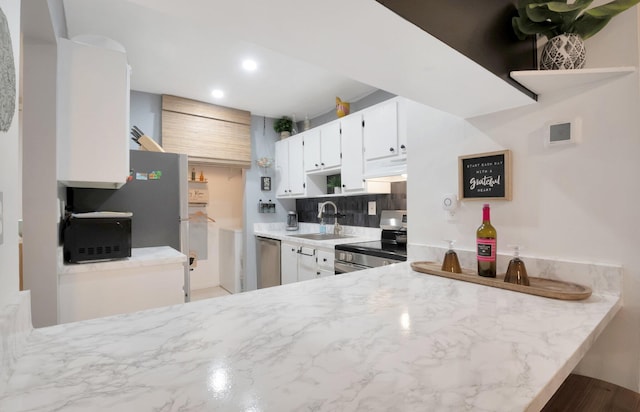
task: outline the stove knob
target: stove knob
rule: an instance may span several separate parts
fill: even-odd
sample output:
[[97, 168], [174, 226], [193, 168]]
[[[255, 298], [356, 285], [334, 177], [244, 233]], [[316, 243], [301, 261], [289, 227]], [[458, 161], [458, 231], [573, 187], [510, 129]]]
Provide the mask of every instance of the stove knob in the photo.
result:
[[344, 261], [345, 259], [345, 253], [343, 252], [339, 252], [338, 259]]
[[353, 260], [353, 254], [349, 253], [346, 256], [346, 261], [348, 262], [352, 262]]

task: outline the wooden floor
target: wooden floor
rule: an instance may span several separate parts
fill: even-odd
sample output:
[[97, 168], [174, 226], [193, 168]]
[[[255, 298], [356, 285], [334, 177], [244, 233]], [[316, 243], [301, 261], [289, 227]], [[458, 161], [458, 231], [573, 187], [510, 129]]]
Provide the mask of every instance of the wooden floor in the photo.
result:
[[217, 297], [229, 295], [230, 293], [223, 288], [219, 286], [217, 287], [208, 288], [202, 289], [196, 289], [191, 291], [191, 301], [195, 301]]
[[571, 374], [564, 382], [558, 390], [541, 411], [543, 412], [636, 412], [640, 412], [640, 394], [614, 384], [600, 380], [579, 375]]

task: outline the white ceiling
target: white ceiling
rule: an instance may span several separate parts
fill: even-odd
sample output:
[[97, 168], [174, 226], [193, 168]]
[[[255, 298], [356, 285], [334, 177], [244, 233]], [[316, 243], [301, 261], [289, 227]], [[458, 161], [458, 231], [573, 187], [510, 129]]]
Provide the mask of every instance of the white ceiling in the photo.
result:
[[[123, 43], [132, 67], [132, 89], [142, 91], [171, 94], [214, 103], [210, 93], [213, 88], [223, 88], [227, 96], [217, 104], [248, 110], [256, 114], [277, 117], [295, 113], [300, 121], [307, 113], [310, 118], [333, 109], [336, 96], [352, 101], [379, 89], [423, 103], [450, 113], [466, 118], [534, 103], [532, 99], [506, 82], [373, 0], [126, 0], [65, 0], [69, 37], [79, 34], [101, 34]], [[239, 69], [240, 61], [247, 56], [254, 57], [262, 68], [250, 76]]]
[[[130, 87], [134, 90], [158, 94], [170, 94], [250, 111], [255, 114], [276, 117], [295, 114], [298, 121], [306, 115], [312, 118], [334, 108], [336, 95], [346, 101], [356, 100], [377, 89], [314, 65], [241, 39], [218, 28], [216, 20], [233, 18], [221, 13], [203, 21], [197, 21], [177, 15], [166, 14], [125, 0], [64, 0], [69, 38], [82, 34], [102, 35], [115, 40], [125, 47], [132, 71]], [[241, 68], [241, 61], [247, 57], [258, 61], [259, 69], [249, 74]], [[225, 97], [216, 100], [211, 94], [213, 88], [225, 91]], [[191, 13], [198, 14], [198, 9], [194, 7]]]

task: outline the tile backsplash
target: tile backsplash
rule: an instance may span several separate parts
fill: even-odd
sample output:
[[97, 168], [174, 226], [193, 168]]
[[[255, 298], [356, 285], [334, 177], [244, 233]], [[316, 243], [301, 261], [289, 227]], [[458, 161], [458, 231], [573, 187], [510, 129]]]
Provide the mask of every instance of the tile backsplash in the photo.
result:
[[[301, 222], [314, 223], [319, 223], [318, 212], [318, 204], [329, 200], [335, 203], [339, 214], [345, 217], [339, 217], [338, 222], [342, 225], [378, 228], [380, 223], [381, 210], [406, 210], [407, 205], [406, 186], [406, 182], [396, 182], [391, 184], [391, 194], [374, 194], [351, 196], [344, 196], [296, 199], [296, 210], [298, 214], [298, 220]], [[333, 224], [333, 216], [333, 208], [329, 206], [325, 208], [326, 223]], [[368, 206], [371, 201], [376, 201], [376, 215], [368, 215]]]

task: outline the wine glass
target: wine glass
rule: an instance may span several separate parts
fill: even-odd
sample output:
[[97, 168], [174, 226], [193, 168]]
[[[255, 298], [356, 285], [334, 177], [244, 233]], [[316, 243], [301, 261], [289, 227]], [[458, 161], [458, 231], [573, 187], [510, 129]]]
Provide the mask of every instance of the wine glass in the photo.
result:
[[441, 270], [444, 271], [454, 273], [462, 273], [461, 269], [456, 252], [453, 249], [453, 245], [455, 242], [455, 240], [446, 240], [449, 244], [449, 250], [445, 253]]
[[518, 245], [512, 245], [508, 247], [514, 248], [514, 256], [509, 263], [505, 276], [504, 280], [505, 282], [528, 286], [530, 285], [530, 283], [525, 266], [524, 262], [519, 258], [520, 246]]

